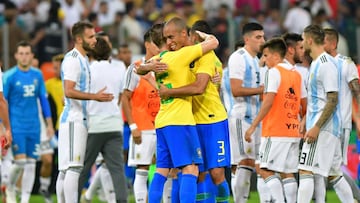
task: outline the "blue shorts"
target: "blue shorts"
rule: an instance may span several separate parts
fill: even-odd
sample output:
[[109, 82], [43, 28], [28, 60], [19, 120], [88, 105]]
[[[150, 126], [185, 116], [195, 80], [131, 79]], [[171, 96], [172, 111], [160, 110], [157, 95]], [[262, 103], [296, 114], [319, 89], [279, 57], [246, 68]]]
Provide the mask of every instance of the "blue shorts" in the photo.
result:
[[131, 133], [131, 131], [127, 122], [124, 122], [123, 127], [123, 150], [129, 150], [129, 141]]
[[158, 168], [180, 168], [192, 164], [202, 164], [203, 162], [199, 141], [197, 133], [195, 126], [185, 125], [187, 126], [167, 126], [162, 128], [156, 129], [157, 139], [157, 158], [156, 164]]
[[21, 154], [26, 154], [27, 157], [30, 157], [36, 159], [39, 157], [33, 153], [36, 151], [36, 145], [40, 144], [40, 132], [38, 133], [13, 133], [12, 135], [13, 137], [12, 148], [14, 156]]
[[196, 125], [199, 138], [201, 146], [202, 153], [204, 161], [204, 164], [199, 165], [199, 172], [203, 172], [213, 168], [230, 167], [230, 161], [231, 163], [230, 154], [230, 149], [228, 121], [226, 120], [215, 123], [209, 124], [198, 124]]

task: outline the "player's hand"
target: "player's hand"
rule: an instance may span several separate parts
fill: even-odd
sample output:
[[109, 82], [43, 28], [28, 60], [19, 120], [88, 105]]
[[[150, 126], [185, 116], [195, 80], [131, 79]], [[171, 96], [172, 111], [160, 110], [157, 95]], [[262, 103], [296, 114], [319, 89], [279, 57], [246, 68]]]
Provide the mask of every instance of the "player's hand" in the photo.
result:
[[219, 73], [216, 69], [215, 75], [214, 73], [214, 76], [211, 77], [211, 82], [215, 84], [215, 85], [219, 85], [221, 82], [221, 78]]
[[320, 131], [320, 128], [315, 125], [315, 126], [310, 129], [310, 130], [305, 133], [304, 140], [306, 142], [309, 144], [316, 142]]
[[11, 130], [9, 129], [7, 130], [5, 130], [5, 135], [4, 133], [2, 140], [3, 138], [1, 145], [2, 143], [2, 148], [7, 149], [11, 146], [12, 141], [12, 137]]
[[302, 137], [304, 137], [306, 130], [306, 119], [303, 118], [300, 123], [299, 130], [299, 132]]
[[166, 85], [160, 84], [159, 87], [159, 95], [161, 99], [166, 99], [170, 97], [169, 95], [169, 91], [170, 89], [165, 86]]
[[255, 132], [256, 128], [257, 127], [250, 126], [245, 133], [245, 139], [247, 142], [251, 142], [252, 140], [252, 134]]
[[46, 128], [48, 140], [51, 140], [52, 138], [55, 134], [55, 132], [52, 126], [47, 126], [47, 130]]
[[112, 101], [114, 97], [114, 95], [109, 93], [105, 93], [105, 91], [107, 87], [105, 87], [99, 91], [95, 94], [95, 96], [94, 100], [101, 102], [105, 102]]
[[131, 134], [133, 138], [134, 143], [137, 144], [141, 144], [142, 142], [142, 138], [141, 131], [139, 129], [135, 129], [131, 131]]
[[155, 59], [149, 60], [147, 64], [146, 64], [150, 70], [154, 71], [156, 73], [162, 73], [167, 71], [168, 67], [169, 66], [165, 63], [161, 62], [161, 58], [159, 58]]

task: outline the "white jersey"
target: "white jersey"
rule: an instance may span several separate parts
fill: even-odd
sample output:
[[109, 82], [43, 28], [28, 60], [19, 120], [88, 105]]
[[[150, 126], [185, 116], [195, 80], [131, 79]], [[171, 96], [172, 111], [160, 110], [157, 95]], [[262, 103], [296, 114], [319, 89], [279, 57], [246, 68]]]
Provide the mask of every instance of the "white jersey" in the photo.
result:
[[295, 64], [295, 68], [300, 74], [302, 78], [304, 84], [307, 89], [308, 82], [309, 72], [309, 68], [305, 67], [300, 64]]
[[3, 88], [2, 75], [2, 71], [0, 66], [0, 92], [3, 92]]
[[89, 115], [89, 133], [121, 131], [123, 127], [120, 125], [122, 118], [121, 112], [118, 104], [119, 96], [122, 92], [123, 80], [126, 69], [124, 63], [110, 61], [108, 60], [102, 60], [100, 61], [93, 61], [90, 66], [91, 75], [91, 79], [90, 92], [93, 93], [99, 92], [98, 91], [106, 86], [105, 92], [113, 94], [114, 98], [111, 102], [100, 102], [92, 100], [89, 103], [88, 109]]
[[234, 99], [232, 95], [230, 83], [229, 72], [229, 68], [224, 68], [223, 71], [221, 85], [221, 92], [222, 100], [228, 115], [229, 117], [231, 114], [231, 113], [234, 103]]
[[348, 57], [344, 56], [338, 53], [335, 57], [341, 75], [340, 84], [339, 99], [340, 107], [340, 111], [342, 122], [343, 128], [351, 129], [352, 119], [351, 121], [352, 109], [352, 95], [351, 91], [349, 87], [349, 82], [350, 82], [355, 79], [359, 78], [357, 69], [353, 61]]
[[[308, 130], [314, 126], [320, 117], [322, 113], [327, 102], [327, 92], [339, 92], [339, 85], [340, 79], [338, 70], [335, 59], [331, 56], [324, 52], [316, 59], [312, 61], [309, 72], [308, 93], [308, 97], [306, 119], [306, 129]], [[341, 119], [339, 109], [339, 105], [337, 105], [335, 110], [331, 116], [324, 125], [321, 130], [327, 131], [333, 135], [339, 137], [341, 133]]]
[[[75, 82], [75, 89], [79, 91], [89, 93], [90, 87], [90, 71], [89, 67], [88, 58], [82, 55], [78, 50], [74, 48], [66, 54], [63, 61], [61, 65], [61, 77], [64, 85], [64, 80], [67, 80]], [[87, 126], [87, 108], [88, 100], [80, 100], [68, 98], [65, 95], [65, 105], [62, 113], [60, 117], [60, 123], [71, 122], [71, 121], [78, 122], [82, 122]]]
[[[229, 79], [235, 79], [242, 80], [243, 82], [242, 86], [249, 88], [258, 88], [260, 85], [260, 75], [259, 60], [257, 56], [253, 57], [247, 52], [245, 48], [241, 48], [230, 55], [228, 63], [229, 73]], [[233, 117], [245, 119], [247, 122], [251, 123], [256, 116], [260, 108], [260, 102], [259, 95], [253, 95], [255, 96], [234, 97], [234, 105], [230, 117]], [[231, 88], [236, 88], [235, 86]]]
[[[141, 76], [136, 73], [135, 70], [135, 63], [132, 63], [128, 68], [125, 75], [124, 82], [123, 90], [130, 90], [128, 91], [134, 92], [137, 87], [138, 87]], [[142, 59], [142, 63], [143, 62], [146, 60]]]

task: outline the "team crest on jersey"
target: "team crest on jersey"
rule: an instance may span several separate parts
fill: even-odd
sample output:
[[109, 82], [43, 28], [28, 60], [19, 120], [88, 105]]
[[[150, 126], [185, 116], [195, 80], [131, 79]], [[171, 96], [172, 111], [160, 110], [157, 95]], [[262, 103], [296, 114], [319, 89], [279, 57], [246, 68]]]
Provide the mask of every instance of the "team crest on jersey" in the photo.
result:
[[190, 69], [194, 68], [195, 64], [195, 61], [191, 62], [189, 65]]
[[140, 159], [141, 158], [141, 154], [139, 153], [136, 154], [136, 159]]
[[36, 79], [35, 78], [33, 82], [36, 87], [38, 84], [38, 80]]

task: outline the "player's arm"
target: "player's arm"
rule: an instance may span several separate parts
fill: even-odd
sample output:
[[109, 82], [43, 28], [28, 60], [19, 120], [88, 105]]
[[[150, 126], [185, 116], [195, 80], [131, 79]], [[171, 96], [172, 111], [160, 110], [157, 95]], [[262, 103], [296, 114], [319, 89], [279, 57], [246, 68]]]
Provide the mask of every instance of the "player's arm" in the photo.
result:
[[258, 114], [245, 134], [245, 139], [247, 142], [251, 142], [251, 136], [254, 132], [256, 128], [262, 120], [263, 120], [270, 110], [274, 100], [276, 93], [272, 92], [269, 92], [264, 94], [264, 98], [263, 102], [261, 106]]
[[309, 143], [311, 143], [317, 140], [318, 135], [320, 131], [320, 130], [331, 116], [335, 109], [338, 102], [338, 92], [327, 92], [327, 101], [325, 105], [324, 109], [319, 118], [316, 122], [314, 126], [308, 131], [306, 133], [304, 137], [305, 141], [306, 141]]
[[135, 64], [136, 68], [135, 69], [136, 73], [140, 75], [146, 75], [147, 73], [152, 71], [156, 73], [161, 73], [166, 71], [168, 67], [166, 63], [160, 62], [161, 58], [158, 58], [149, 60], [145, 63], [139, 64]]
[[67, 98], [82, 100], [95, 100], [101, 102], [111, 101], [114, 97], [113, 95], [109, 93], [105, 93], [106, 87], [103, 88], [96, 93], [95, 94], [91, 93], [88, 93], [77, 90], [75, 88], [76, 83], [74, 81], [68, 80], [64, 80], [64, 93]]
[[[353, 80], [349, 82], [349, 87], [351, 91], [353, 98], [355, 98], [355, 99], [357, 103], [357, 105], [360, 105], [360, 87], [358, 78]], [[357, 114], [357, 118], [360, 119], [360, 114], [359, 111]]]
[[209, 75], [205, 73], [199, 73], [197, 74], [196, 75], [196, 81], [192, 83], [189, 85], [177, 88], [168, 88], [163, 85], [160, 85], [159, 94], [160, 92], [161, 97], [179, 97], [188, 96], [199, 95], [204, 93], [210, 79]]
[[230, 81], [231, 90], [234, 97], [249, 96], [257, 95], [262, 94], [264, 89], [263, 86], [257, 87], [258, 88], [253, 88], [243, 87], [243, 80], [242, 80], [231, 78]]
[[132, 111], [131, 100], [133, 93], [133, 92], [127, 89], [124, 89], [121, 99], [122, 107], [123, 112], [128, 122], [131, 132], [131, 136], [132, 136], [135, 143], [136, 144], [141, 144], [141, 131], [138, 129], [136, 124], [132, 116]]
[[219, 42], [215, 36], [213, 35], [207, 34], [203, 32], [197, 31], [196, 31], [199, 35], [204, 41], [203, 40], [200, 44], [202, 48], [202, 51], [203, 55], [217, 48], [219, 44]]
[[0, 92], [0, 118], [5, 128], [5, 134], [2, 136], [5, 136], [5, 141], [4, 146], [7, 150], [8, 147], [10, 147], [12, 141], [11, 128], [9, 119], [8, 108], [8, 104], [3, 94], [3, 92]]

